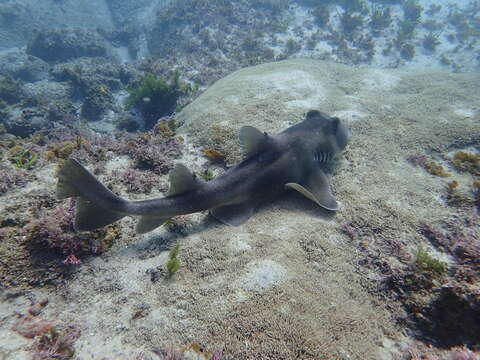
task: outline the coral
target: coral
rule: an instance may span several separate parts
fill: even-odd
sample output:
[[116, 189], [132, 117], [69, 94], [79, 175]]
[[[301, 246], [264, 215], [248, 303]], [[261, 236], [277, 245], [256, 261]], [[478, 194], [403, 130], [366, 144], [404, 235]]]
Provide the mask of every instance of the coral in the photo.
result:
[[26, 338], [34, 340], [30, 348], [33, 355], [32, 360], [52, 360], [56, 359], [63, 360], [71, 359], [75, 353], [74, 348], [74, 344], [81, 334], [78, 330], [72, 327], [62, 329], [54, 325], [54, 323], [34, 316], [28, 315], [18, 320], [13, 329], [15, 331]]
[[440, 40], [438, 39], [440, 34], [431, 32], [425, 36], [422, 41], [422, 45], [426, 50], [431, 51], [433, 52], [440, 43]]
[[242, 41], [241, 47], [244, 51], [248, 52], [252, 52], [259, 51], [261, 48], [261, 44], [262, 44], [259, 38], [253, 34], [248, 36]]
[[444, 54], [442, 54], [440, 58], [440, 62], [442, 65], [449, 66], [453, 64], [453, 61], [450, 59]]
[[286, 41], [285, 46], [286, 50], [285, 48], [286, 53], [290, 55], [295, 53], [301, 50], [301, 44], [292, 38], [290, 38]]
[[480, 176], [480, 155], [466, 152], [456, 152], [452, 161], [455, 168], [463, 172], [468, 172], [475, 176]]
[[342, 29], [344, 33], [347, 38], [352, 38], [355, 32], [363, 26], [364, 20], [362, 16], [360, 15], [354, 14], [348, 11], [346, 11], [341, 15], [340, 20], [340, 24]]
[[156, 135], [160, 135], [167, 138], [172, 137], [175, 135], [176, 125], [175, 117], [171, 116], [173, 117], [167, 117], [160, 119], [157, 123], [153, 128], [153, 133]]
[[420, 6], [416, 0], [408, 0], [404, 2], [403, 7], [404, 15], [405, 19], [413, 22], [416, 23], [418, 22], [421, 16], [421, 14], [423, 10], [422, 6]]
[[71, 102], [67, 101], [60, 101], [58, 102], [49, 103], [46, 110], [48, 119], [52, 122], [60, 123], [65, 124], [72, 124], [78, 120], [76, 113], [77, 109]]
[[415, 46], [412, 44], [408, 43], [404, 43], [399, 47], [401, 57], [406, 60], [411, 60], [415, 55]]
[[167, 277], [170, 278], [178, 271], [181, 265], [179, 259], [178, 261], [178, 256], [180, 248], [180, 244], [177, 243], [170, 251], [169, 254], [169, 259], [166, 264], [166, 268], [168, 272]]
[[409, 40], [413, 39], [415, 29], [417, 24], [416, 23], [409, 20], [404, 20], [398, 23], [398, 30], [397, 37], [395, 40], [396, 43], [400, 45], [406, 41]]
[[116, 127], [117, 129], [129, 132], [135, 132], [140, 129], [140, 125], [136, 120], [133, 115], [128, 112], [123, 112], [117, 119]]
[[11, 76], [12, 78], [24, 81], [31, 82], [39, 81], [48, 78], [48, 73], [49, 67], [47, 63], [36, 57], [26, 54], [24, 51], [18, 50], [16, 51], [12, 51], [2, 55], [0, 58], [0, 74]]
[[0, 172], [2, 175], [0, 178], [0, 196], [17, 187], [23, 186], [32, 179], [30, 175], [26, 171], [22, 170], [15, 170], [8, 167], [3, 164], [0, 164]]
[[52, 128], [53, 124], [48, 119], [45, 115], [45, 111], [39, 107], [35, 106], [30, 108], [23, 108], [22, 112], [17, 112], [10, 114], [8, 118], [4, 122], [6, 128], [8, 132], [17, 136], [21, 137], [26, 138], [32, 135], [36, 132], [42, 130], [46, 130]]
[[69, 158], [75, 150], [79, 150], [82, 149], [84, 143], [87, 141], [78, 135], [75, 141], [67, 141], [54, 144], [52, 149], [46, 152], [45, 157], [48, 160], [52, 161], [65, 160]]
[[425, 13], [430, 16], [434, 15], [441, 11], [442, 7], [442, 5], [435, 4], [431, 4], [428, 9], [427, 9]]
[[59, 62], [81, 57], [100, 57], [108, 55], [108, 46], [105, 40], [95, 32], [83, 29], [56, 29], [54, 30], [48, 30], [37, 32], [27, 46], [27, 53], [37, 57], [48, 62]]
[[134, 169], [129, 168], [123, 171], [115, 170], [112, 175], [118, 181], [125, 186], [125, 190], [130, 193], [139, 193], [146, 194], [151, 192], [155, 188], [163, 192], [167, 191], [167, 187], [160, 182], [157, 175], [155, 173], [148, 171], [142, 171]]
[[387, 28], [391, 25], [392, 21], [391, 13], [390, 8], [378, 5], [379, 4], [373, 4], [371, 7], [371, 13], [369, 25], [372, 29], [374, 35], [378, 35], [383, 30]]
[[41, 250], [43, 251], [54, 250], [64, 257], [64, 264], [70, 264], [74, 263], [83, 256], [89, 254], [98, 254], [109, 248], [115, 239], [120, 237], [116, 226], [111, 226], [88, 233], [78, 233], [73, 230], [74, 208], [74, 203], [73, 199], [70, 203], [56, 208], [38, 216], [32, 217], [36, 220], [31, 221], [24, 229], [24, 235], [29, 247], [33, 252]]
[[345, 11], [352, 12], [357, 12], [364, 13], [366, 9], [363, 0], [343, 0], [339, 2], [341, 3], [340, 4], [344, 9]]
[[325, 5], [320, 5], [311, 10], [310, 12], [313, 16], [315, 20], [315, 22], [319, 27], [323, 27], [327, 25], [329, 21], [330, 16], [330, 12], [327, 6]]
[[19, 103], [22, 99], [24, 95], [21, 85], [21, 83], [8, 76], [0, 76], [0, 101], [3, 101], [9, 104]]
[[152, 74], [147, 74], [142, 80], [138, 87], [132, 87], [128, 90], [130, 95], [126, 103], [127, 108], [135, 107], [141, 112], [146, 122], [146, 129], [152, 128], [160, 117], [172, 114], [175, 110], [178, 99], [181, 93], [179, 79], [180, 74], [176, 72], [170, 84], [163, 79]]
[[161, 151], [157, 148], [143, 147], [139, 147], [132, 152], [132, 157], [134, 161], [134, 166], [139, 169], [148, 170], [153, 171], [158, 174], [165, 174], [173, 168], [173, 163], [171, 159], [165, 155], [163, 151]]
[[422, 27], [432, 32], [438, 32], [442, 30], [443, 26], [443, 24], [438, 21], [434, 20], [428, 20], [422, 23]]
[[174, 137], [167, 137], [159, 135], [156, 135], [152, 132], [148, 132], [139, 134], [133, 137], [127, 137], [122, 145], [121, 152], [130, 156], [134, 161], [134, 166], [139, 169], [146, 170], [150, 170], [158, 174], [164, 174], [173, 168], [173, 159], [177, 157], [181, 154], [181, 141]]
[[99, 86], [89, 90], [84, 99], [81, 109], [81, 116], [91, 121], [95, 121], [100, 120], [102, 116], [107, 110], [112, 108], [114, 103], [114, 99], [112, 94], [110, 90], [105, 86]]

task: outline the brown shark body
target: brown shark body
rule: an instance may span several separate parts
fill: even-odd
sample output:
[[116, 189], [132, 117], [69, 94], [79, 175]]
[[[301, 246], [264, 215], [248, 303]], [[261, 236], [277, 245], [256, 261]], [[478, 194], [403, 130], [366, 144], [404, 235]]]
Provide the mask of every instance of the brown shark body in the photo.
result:
[[246, 159], [220, 176], [208, 182], [200, 180], [184, 166], [179, 164], [169, 173], [170, 189], [167, 197], [138, 201], [128, 201], [114, 194], [97, 180], [90, 172], [74, 159], [70, 159], [61, 165], [58, 174], [57, 194], [59, 198], [77, 197], [75, 224], [76, 230], [91, 230], [110, 224], [128, 215], [141, 216], [136, 229], [138, 233], [146, 233], [161, 225], [173, 216], [209, 210], [212, 215], [224, 223], [237, 226], [247, 221], [260, 204], [273, 199], [288, 189], [294, 189], [326, 209], [334, 211], [339, 208], [330, 188], [327, 177], [324, 172], [326, 164], [345, 148], [349, 139], [348, 131], [338, 118], [333, 118], [315, 110], [310, 110], [303, 122], [290, 127], [276, 135], [269, 135], [247, 125], [240, 130], [240, 140], [246, 154]]

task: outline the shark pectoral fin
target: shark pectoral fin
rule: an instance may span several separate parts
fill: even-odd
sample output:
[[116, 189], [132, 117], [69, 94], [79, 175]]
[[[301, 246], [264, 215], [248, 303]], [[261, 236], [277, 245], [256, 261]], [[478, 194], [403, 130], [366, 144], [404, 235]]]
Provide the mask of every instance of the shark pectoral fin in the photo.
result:
[[235, 226], [239, 226], [245, 223], [253, 214], [254, 210], [254, 206], [249, 203], [241, 203], [237, 204], [226, 205], [214, 208], [210, 210], [210, 214], [223, 223], [228, 225]]
[[265, 147], [267, 142], [268, 136], [267, 134], [262, 132], [256, 128], [251, 126], [243, 126], [240, 130], [239, 138], [244, 152], [246, 156], [262, 151]]
[[295, 183], [288, 183], [284, 186], [293, 189], [299, 192], [303, 195], [316, 203], [320, 206], [328, 210], [336, 211], [339, 207], [331, 191], [329, 183], [327, 178], [325, 174], [322, 170], [318, 169], [313, 171], [308, 178], [306, 183], [302, 185]]
[[185, 192], [195, 190], [203, 184], [188, 168], [181, 164], [176, 164], [175, 168], [169, 173], [170, 188], [168, 194], [169, 196], [173, 195], [177, 195]]
[[142, 216], [136, 226], [136, 233], [141, 234], [143, 234], [149, 232], [162, 225], [171, 218], [166, 217], [152, 216]]

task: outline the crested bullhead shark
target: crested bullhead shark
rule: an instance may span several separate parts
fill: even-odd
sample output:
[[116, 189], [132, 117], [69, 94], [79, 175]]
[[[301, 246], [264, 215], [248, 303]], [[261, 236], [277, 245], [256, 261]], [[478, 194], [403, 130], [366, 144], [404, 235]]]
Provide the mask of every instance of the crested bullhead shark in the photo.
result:
[[338, 118], [329, 116], [316, 110], [310, 110], [303, 121], [290, 127], [276, 135], [270, 135], [251, 126], [243, 126], [240, 131], [240, 140], [246, 156], [243, 161], [216, 178], [208, 182], [203, 181], [181, 164], [177, 164], [169, 174], [170, 188], [166, 197], [137, 201], [130, 201], [117, 196], [103, 185], [84, 167], [76, 159], [70, 158], [60, 166], [58, 172], [57, 195], [59, 199], [77, 197], [74, 226], [76, 230], [87, 231], [108, 225], [126, 216], [141, 216], [136, 228], [137, 233], [145, 233], [153, 230], [175, 216], [209, 210], [212, 215], [225, 224], [238, 226], [246, 222], [260, 204], [273, 199], [289, 189], [297, 191], [323, 208], [333, 211], [338, 210], [338, 205], [332, 193], [325, 170], [329, 162], [346, 147], [350, 137], [348, 129]]

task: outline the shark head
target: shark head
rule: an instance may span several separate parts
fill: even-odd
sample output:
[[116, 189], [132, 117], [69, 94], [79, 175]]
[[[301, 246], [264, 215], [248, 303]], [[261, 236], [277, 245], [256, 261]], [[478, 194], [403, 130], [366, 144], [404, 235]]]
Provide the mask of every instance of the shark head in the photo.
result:
[[298, 124], [289, 128], [282, 133], [286, 135], [295, 142], [296, 146], [300, 144], [303, 151], [313, 156], [315, 160], [321, 163], [326, 163], [331, 161], [335, 155], [344, 150], [350, 139], [350, 132], [343, 122], [338, 117], [331, 117], [317, 110], [310, 110], [306, 115], [305, 120]]
[[334, 153], [338, 153], [344, 150], [350, 138], [350, 133], [348, 129], [340, 119], [336, 117], [330, 117], [317, 110], [310, 110], [307, 114], [304, 122], [313, 132], [313, 142], [317, 142], [318, 146], [317, 151], [325, 151]]

